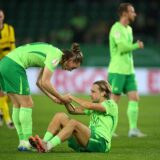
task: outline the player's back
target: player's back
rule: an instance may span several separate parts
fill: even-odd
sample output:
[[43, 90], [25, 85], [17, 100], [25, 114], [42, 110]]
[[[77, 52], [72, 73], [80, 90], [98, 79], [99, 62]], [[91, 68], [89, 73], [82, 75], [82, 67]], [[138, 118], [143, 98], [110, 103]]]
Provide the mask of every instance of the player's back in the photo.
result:
[[17, 48], [8, 54], [7, 57], [8, 57], [20, 65], [25, 68], [32, 67], [44, 67], [44, 62], [46, 58], [49, 54], [61, 54], [61, 52], [58, 48], [54, 47], [51, 45], [46, 43], [38, 42], [36, 43], [32, 43], [21, 46]]

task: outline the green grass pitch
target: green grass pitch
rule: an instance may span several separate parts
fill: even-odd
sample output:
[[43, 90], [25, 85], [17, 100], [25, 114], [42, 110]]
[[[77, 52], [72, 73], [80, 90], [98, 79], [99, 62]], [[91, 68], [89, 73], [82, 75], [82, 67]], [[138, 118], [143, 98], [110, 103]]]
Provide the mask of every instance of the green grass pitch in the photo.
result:
[[[154, 96], [141, 96], [140, 102], [139, 123], [139, 128], [148, 135], [146, 138], [127, 138], [128, 128], [128, 122], [126, 114], [127, 102], [126, 96], [122, 98], [119, 104], [119, 120], [118, 127], [116, 132], [119, 134], [119, 138], [113, 138], [111, 151], [107, 154], [101, 153], [77, 153], [72, 150], [68, 147], [66, 142], [56, 147], [51, 153], [47, 153], [43, 154], [27, 152], [23, 153], [17, 151], [18, 142], [15, 130], [9, 130], [5, 125], [0, 128], [0, 160], [86, 160], [90, 159], [90, 160], [94, 159], [99, 160], [159, 160], [160, 158], [160, 95]], [[33, 96], [34, 103], [33, 116], [33, 134], [38, 134], [42, 137], [45, 132], [49, 122], [54, 114], [57, 112], [67, 112], [63, 106], [57, 105], [51, 102], [47, 97], [43, 96]], [[70, 116], [87, 124], [89, 119], [85, 116]], [[85, 98], [89, 98], [85, 96], [79, 96]]]

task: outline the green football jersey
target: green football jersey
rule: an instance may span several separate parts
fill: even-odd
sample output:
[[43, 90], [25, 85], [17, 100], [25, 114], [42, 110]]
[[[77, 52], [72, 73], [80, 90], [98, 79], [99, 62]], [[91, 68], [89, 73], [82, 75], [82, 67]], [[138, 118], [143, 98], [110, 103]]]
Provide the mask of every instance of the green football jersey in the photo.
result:
[[132, 29], [129, 25], [127, 26], [123, 26], [120, 22], [116, 22], [112, 27], [109, 35], [109, 39], [110, 57], [110, 61], [108, 71], [110, 73], [129, 74], [133, 74], [134, 72], [134, 67], [133, 60], [132, 51], [138, 48], [138, 43], [133, 43], [133, 36]]
[[53, 72], [59, 63], [63, 54], [63, 52], [57, 48], [52, 46], [52, 45], [45, 43], [38, 42], [36, 43], [32, 43], [21, 46], [17, 48], [8, 54], [7, 57], [8, 57], [24, 68], [35, 67], [42, 67], [46, 66], [51, 72]]
[[112, 100], [107, 100], [102, 102], [102, 106], [104, 106], [106, 110], [106, 112], [101, 112], [90, 110], [85, 110], [85, 114], [90, 115], [90, 119], [89, 128], [95, 132], [98, 135], [102, 137], [107, 140], [109, 144], [109, 149], [111, 145], [111, 139], [114, 132], [116, 128], [118, 120], [118, 107], [116, 103]]

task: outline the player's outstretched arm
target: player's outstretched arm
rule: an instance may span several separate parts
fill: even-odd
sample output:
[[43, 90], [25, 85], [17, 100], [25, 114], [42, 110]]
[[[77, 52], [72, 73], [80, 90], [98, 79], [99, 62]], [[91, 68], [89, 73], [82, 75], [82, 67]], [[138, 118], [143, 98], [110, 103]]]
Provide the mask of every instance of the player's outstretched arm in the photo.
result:
[[79, 107], [75, 107], [73, 104], [69, 103], [67, 104], [65, 104], [66, 110], [67, 108], [68, 113], [75, 115], [84, 115], [85, 113], [84, 112], [84, 108], [80, 106]]
[[74, 96], [70, 95], [71, 100], [77, 103], [82, 107], [85, 109], [94, 110], [102, 112], [106, 112], [106, 109], [100, 104], [102, 103], [94, 103], [81, 99]]
[[64, 95], [59, 94], [55, 88], [51, 83], [51, 79], [53, 74], [47, 67], [45, 67], [42, 74], [41, 78], [41, 82], [42, 88], [43, 88], [53, 96], [54, 96], [62, 102], [63, 104], [70, 103], [70, 99], [66, 97], [62, 96]]
[[[56, 97], [52, 95], [43, 88], [42, 85], [41, 76], [42, 78], [43, 69], [40, 69], [40, 72], [38, 76], [36, 84], [41, 91], [52, 100], [56, 103], [58, 103], [58, 100], [57, 102], [56, 100], [57, 98]], [[60, 103], [60, 100], [59, 102]]]

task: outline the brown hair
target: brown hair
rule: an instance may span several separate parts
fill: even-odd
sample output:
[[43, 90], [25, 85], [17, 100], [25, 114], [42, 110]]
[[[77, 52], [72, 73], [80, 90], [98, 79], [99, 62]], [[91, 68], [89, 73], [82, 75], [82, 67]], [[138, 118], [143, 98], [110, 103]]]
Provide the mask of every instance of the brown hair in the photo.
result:
[[134, 6], [130, 3], [121, 3], [118, 9], [118, 14], [120, 18], [124, 12], [128, 12], [128, 7], [130, 6]]
[[104, 98], [105, 97], [107, 97], [105, 98], [110, 99], [111, 91], [111, 87], [108, 81], [102, 80], [100, 80], [93, 83], [94, 84], [98, 85], [99, 89], [101, 92], [105, 92]]
[[71, 47], [71, 50], [62, 50], [63, 52], [62, 61], [61, 59], [61, 64], [63, 64], [63, 63], [71, 58], [72, 58], [74, 62], [78, 63], [78, 62], [82, 63], [83, 58], [83, 54], [80, 49], [80, 47], [78, 43], [73, 43]]

